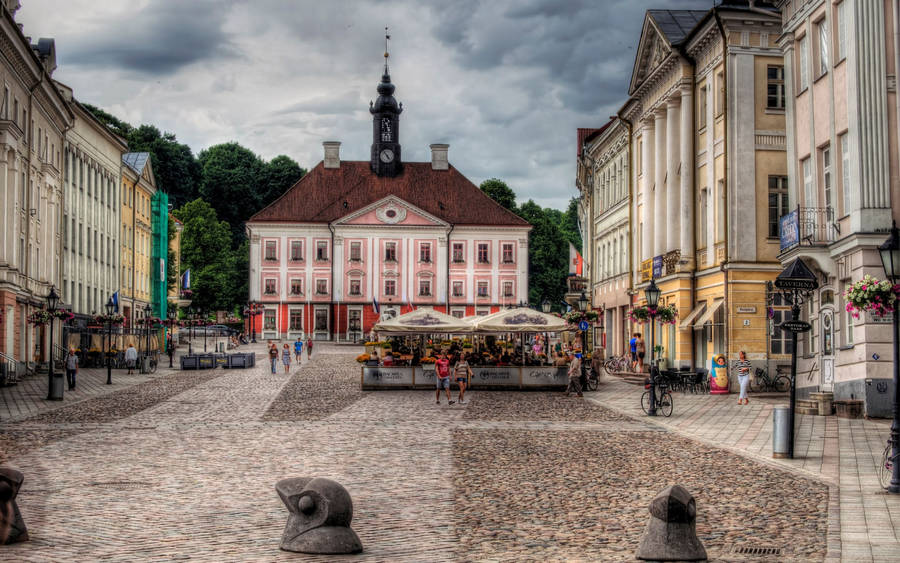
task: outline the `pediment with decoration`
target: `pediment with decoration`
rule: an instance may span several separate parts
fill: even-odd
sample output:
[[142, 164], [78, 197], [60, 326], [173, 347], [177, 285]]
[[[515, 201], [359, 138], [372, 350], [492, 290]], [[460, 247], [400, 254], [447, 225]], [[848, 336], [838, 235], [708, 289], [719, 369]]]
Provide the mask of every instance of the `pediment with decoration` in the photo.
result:
[[337, 220], [334, 225], [346, 225], [386, 226], [443, 227], [449, 226], [445, 221], [395, 196], [387, 196]]
[[651, 16], [646, 13], [640, 40], [637, 51], [629, 89], [629, 95], [633, 93], [657, 67], [661, 65], [672, 51], [672, 46], [655, 25]]

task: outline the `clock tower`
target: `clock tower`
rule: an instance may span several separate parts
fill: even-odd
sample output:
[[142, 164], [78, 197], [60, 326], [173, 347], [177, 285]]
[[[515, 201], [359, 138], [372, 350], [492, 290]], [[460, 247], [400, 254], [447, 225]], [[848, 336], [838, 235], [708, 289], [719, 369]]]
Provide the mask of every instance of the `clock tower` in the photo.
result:
[[372, 171], [379, 176], [395, 177], [402, 172], [401, 155], [401, 147], [399, 143], [399, 117], [402, 110], [402, 104], [398, 104], [393, 95], [395, 87], [391, 82], [387, 61], [388, 57], [387, 42], [390, 36], [386, 35], [385, 65], [383, 75], [377, 89], [379, 95], [374, 103], [370, 102], [370, 112], [373, 116], [373, 139], [370, 164]]

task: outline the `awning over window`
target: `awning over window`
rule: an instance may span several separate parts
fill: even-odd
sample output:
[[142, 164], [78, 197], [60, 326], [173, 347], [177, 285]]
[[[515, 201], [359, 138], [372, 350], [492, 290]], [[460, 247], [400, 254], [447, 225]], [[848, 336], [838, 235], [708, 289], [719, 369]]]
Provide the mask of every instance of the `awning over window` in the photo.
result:
[[706, 302], [704, 301], [695, 307], [688, 316], [683, 319], [679, 326], [680, 329], [684, 329], [688, 328], [692, 325], [694, 320], [706, 309]]
[[724, 304], [724, 298], [718, 298], [713, 301], [711, 306], [701, 315], [693, 325], [695, 329], [702, 329], [703, 327]]

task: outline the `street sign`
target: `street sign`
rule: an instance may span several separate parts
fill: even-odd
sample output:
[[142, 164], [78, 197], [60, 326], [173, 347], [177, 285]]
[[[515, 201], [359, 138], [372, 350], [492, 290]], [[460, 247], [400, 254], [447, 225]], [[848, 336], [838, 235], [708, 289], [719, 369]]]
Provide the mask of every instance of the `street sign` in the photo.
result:
[[780, 328], [783, 330], [792, 332], [801, 333], [810, 331], [811, 327], [809, 323], [804, 321], [800, 321], [788, 320], [781, 323]]
[[587, 331], [589, 327], [589, 325], [588, 321], [584, 320], [583, 320], [579, 322], [579, 330], [583, 331]]
[[817, 289], [819, 285], [816, 277], [800, 258], [796, 258], [777, 276], [774, 282], [775, 287], [782, 290], [792, 290], [811, 291]]
[[792, 290], [794, 289], [810, 291], [814, 290], [818, 288], [818, 284], [816, 280], [792, 279], [776, 279], [774, 283], [775, 287], [779, 289]]

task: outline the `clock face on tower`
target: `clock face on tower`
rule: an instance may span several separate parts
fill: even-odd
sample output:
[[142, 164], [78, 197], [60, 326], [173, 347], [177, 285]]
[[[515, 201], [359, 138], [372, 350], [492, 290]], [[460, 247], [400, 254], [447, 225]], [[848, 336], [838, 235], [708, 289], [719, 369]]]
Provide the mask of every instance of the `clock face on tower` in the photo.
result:
[[380, 151], [379, 158], [384, 163], [389, 163], [393, 161], [394, 157], [394, 152], [390, 149], [384, 149]]

